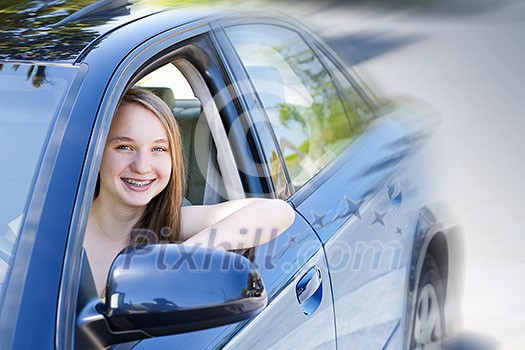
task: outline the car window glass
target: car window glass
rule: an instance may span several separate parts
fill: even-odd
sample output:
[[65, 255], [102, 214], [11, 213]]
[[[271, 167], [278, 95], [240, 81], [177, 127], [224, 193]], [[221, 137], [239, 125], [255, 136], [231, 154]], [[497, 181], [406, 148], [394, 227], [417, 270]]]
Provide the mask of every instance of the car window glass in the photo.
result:
[[[360, 134], [374, 118], [375, 116], [369, 104], [364, 99], [361, 93], [354, 87], [350, 81], [341, 70], [337, 68], [333, 62], [320, 52], [319, 55], [325, 58], [324, 61], [325, 65], [341, 88], [341, 90], [344, 95], [343, 103], [355, 136], [356, 135]], [[361, 83], [361, 87], [368, 87], [362, 81]]]
[[255, 88], [275, 133], [285, 160], [293, 186], [297, 190], [339, 154], [351, 141], [353, 137], [352, 129], [330, 74], [312, 50], [296, 32], [280, 27], [265, 25], [246, 25], [227, 28], [227, 32]]
[[32, 192], [33, 181], [49, 132], [65, 94], [76, 73], [76, 69], [71, 67], [44, 66], [0, 63], [0, 105], [2, 109], [0, 116], [0, 162], [4, 171], [0, 172], [0, 183], [4, 184], [0, 199], [0, 302], [2, 298], [3, 289], [11, 266], [14, 249], [20, 236], [20, 232], [23, 222], [25, 208]]

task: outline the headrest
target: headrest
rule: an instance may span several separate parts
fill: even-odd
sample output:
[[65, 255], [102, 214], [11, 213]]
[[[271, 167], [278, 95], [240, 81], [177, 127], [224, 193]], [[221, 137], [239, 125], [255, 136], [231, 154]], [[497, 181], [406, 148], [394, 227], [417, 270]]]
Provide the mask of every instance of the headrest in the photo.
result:
[[176, 99], [175, 105], [172, 109], [174, 116], [179, 120], [184, 119], [193, 120], [197, 120], [201, 113], [202, 108], [201, 103], [198, 99]]
[[152, 92], [162, 99], [169, 107], [172, 110], [175, 105], [175, 99], [173, 91], [170, 88], [166, 87], [150, 87], [142, 86], [143, 89], [148, 90]]

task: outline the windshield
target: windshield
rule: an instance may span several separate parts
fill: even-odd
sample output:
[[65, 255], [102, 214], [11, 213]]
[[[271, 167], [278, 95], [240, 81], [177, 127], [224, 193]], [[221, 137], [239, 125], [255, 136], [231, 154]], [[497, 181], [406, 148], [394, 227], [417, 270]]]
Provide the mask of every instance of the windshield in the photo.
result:
[[41, 157], [45, 148], [50, 131], [69, 86], [75, 75], [77, 69], [71, 66], [52, 66], [4, 63], [0, 63], [0, 162], [1, 166], [0, 179], [2, 186], [2, 193], [0, 197], [0, 305], [3, 298], [3, 293], [7, 283], [17, 243], [22, 234], [21, 230]]

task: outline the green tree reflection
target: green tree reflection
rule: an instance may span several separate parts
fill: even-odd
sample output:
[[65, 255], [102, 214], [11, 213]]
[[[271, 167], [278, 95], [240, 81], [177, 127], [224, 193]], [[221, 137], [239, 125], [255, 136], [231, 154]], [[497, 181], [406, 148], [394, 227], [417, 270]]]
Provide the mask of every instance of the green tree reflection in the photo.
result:
[[[327, 71], [319, 62], [313, 52], [306, 47], [297, 50], [298, 46], [291, 45], [286, 47], [275, 48], [286, 61], [308, 91], [313, 99], [311, 105], [304, 106], [281, 102], [279, 110], [279, 122], [289, 129], [300, 127], [305, 138], [300, 143], [281, 140], [282, 148], [288, 148], [289, 152], [285, 152], [285, 160], [289, 169], [292, 179], [299, 177], [301, 173], [315, 171], [324, 166], [331, 156], [325, 157], [329, 153], [334, 154], [339, 153], [343, 147], [349, 144], [353, 136], [351, 123], [333, 83], [332, 78]], [[311, 164], [310, 170], [304, 168], [306, 164]]]
[[98, 36], [97, 32], [91, 28], [94, 23], [74, 23], [62, 26], [53, 27], [54, 24], [93, 2], [89, 0], [65, 1], [35, 1], [3, 0], [0, 9], [0, 28], [3, 39], [0, 43], [0, 57], [15, 59], [34, 59], [47, 60], [51, 59], [58, 60], [70, 59], [75, 56], [91, 41]]
[[[46, 66], [42, 65], [24, 65], [27, 69], [26, 76], [26, 80], [31, 82], [32, 86], [35, 88], [39, 88], [45, 83], [52, 83], [47, 80], [46, 75]], [[20, 64], [0, 64], [0, 73], [4, 73], [9, 74], [8, 71], [4, 71], [4, 66], [11, 67], [12, 72], [17, 72], [20, 67]]]
[[[52, 1], [32, 0], [2, 0], [0, 7], [0, 58], [44, 60], [74, 60], [83, 49], [100, 35], [99, 29], [102, 25], [107, 24], [119, 17], [129, 15], [132, 7], [143, 7], [152, 6], [157, 9], [196, 4], [203, 5], [212, 5], [228, 3], [230, 1], [192, 0], [151, 0], [147, 1], [127, 0], [98, 1], [92, 0], [56, 0]], [[90, 6], [92, 7], [99, 4], [96, 11], [79, 15], [78, 11]], [[60, 22], [74, 14], [79, 16], [70, 21]]]

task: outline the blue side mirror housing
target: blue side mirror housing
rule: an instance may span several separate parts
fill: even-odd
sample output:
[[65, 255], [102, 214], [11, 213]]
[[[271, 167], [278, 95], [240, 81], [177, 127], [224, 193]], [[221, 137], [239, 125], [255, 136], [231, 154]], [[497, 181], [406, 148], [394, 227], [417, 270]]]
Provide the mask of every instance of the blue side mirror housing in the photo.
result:
[[96, 343], [106, 346], [122, 342], [212, 328], [245, 320], [261, 312], [267, 304], [267, 295], [262, 281], [254, 265], [248, 259], [236, 253], [175, 244], [154, 244], [156, 245], [130, 246], [120, 253], [114, 261], [109, 273], [104, 304], [99, 301], [86, 305], [79, 318], [79, 326], [90, 338], [97, 337]]

